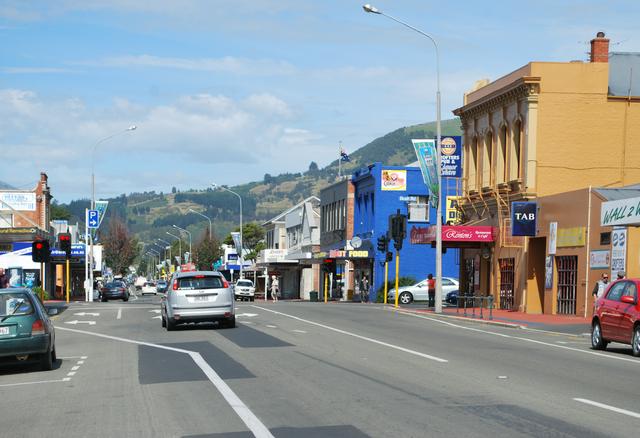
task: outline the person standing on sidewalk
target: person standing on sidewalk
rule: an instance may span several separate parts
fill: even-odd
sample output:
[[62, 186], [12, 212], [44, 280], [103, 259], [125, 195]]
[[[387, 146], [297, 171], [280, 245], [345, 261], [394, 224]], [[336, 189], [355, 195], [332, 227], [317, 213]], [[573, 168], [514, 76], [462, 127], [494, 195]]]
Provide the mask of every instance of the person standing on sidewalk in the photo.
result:
[[594, 301], [601, 297], [603, 294], [606, 288], [609, 281], [609, 277], [607, 273], [603, 273], [601, 276], [601, 279], [597, 281], [593, 289], [592, 293], [594, 297]]
[[0, 268], [0, 288], [8, 288], [9, 286], [10, 280], [9, 282], [9, 277], [6, 273], [6, 272], [4, 268]]
[[368, 302], [369, 300], [369, 282], [367, 277], [364, 273], [360, 283], [361, 302]]
[[276, 276], [272, 274], [271, 287], [270, 286], [271, 293], [271, 297], [274, 303], [278, 301], [279, 286], [279, 282]]
[[428, 274], [427, 284], [428, 290], [428, 307], [435, 307], [436, 280], [433, 277], [432, 273]]

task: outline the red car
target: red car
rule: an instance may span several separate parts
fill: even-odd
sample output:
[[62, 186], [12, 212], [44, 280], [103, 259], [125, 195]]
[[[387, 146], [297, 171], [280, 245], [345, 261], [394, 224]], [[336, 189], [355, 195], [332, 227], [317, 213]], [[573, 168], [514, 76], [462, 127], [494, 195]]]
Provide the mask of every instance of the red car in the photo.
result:
[[640, 286], [640, 279], [622, 279], [612, 283], [601, 298], [596, 300], [592, 324], [591, 341], [593, 349], [605, 349], [609, 342], [618, 342], [632, 345], [633, 356], [640, 357], [640, 305], [638, 301], [638, 290]]

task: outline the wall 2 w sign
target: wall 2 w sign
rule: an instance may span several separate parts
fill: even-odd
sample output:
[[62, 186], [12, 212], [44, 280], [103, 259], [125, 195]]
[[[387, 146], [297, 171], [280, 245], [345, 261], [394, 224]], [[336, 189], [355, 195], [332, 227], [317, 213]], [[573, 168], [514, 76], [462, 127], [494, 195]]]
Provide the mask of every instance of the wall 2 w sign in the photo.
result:
[[537, 220], [537, 203], [533, 202], [512, 202], [512, 213], [511, 217], [512, 227], [512, 236], [536, 236]]

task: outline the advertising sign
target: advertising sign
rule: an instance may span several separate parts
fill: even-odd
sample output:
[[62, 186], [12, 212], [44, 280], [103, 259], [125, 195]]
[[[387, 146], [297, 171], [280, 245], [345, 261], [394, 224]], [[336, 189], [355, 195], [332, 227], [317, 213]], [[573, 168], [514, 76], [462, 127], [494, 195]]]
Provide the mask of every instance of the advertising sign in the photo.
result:
[[511, 217], [512, 225], [512, 236], [536, 236], [537, 220], [537, 202], [512, 202], [512, 213]]
[[553, 262], [554, 256], [552, 255], [548, 255], [550, 256], [546, 256], [545, 263], [545, 289], [552, 289], [553, 287]]
[[586, 227], [574, 227], [572, 228], [564, 228], [558, 229], [557, 234], [557, 247], [577, 247], [585, 245], [586, 237]]
[[633, 198], [604, 202], [601, 208], [601, 226], [612, 226], [623, 225], [640, 224], [640, 197]]
[[461, 197], [455, 196], [446, 196], [446, 220], [445, 222], [449, 225], [458, 225], [461, 221], [461, 213], [458, 207], [458, 203]]
[[31, 192], [19, 193], [21, 192], [0, 192], [0, 210], [36, 211], [36, 197], [35, 193]]
[[615, 229], [612, 231], [611, 242], [612, 247], [611, 252], [611, 278], [615, 278], [618, 271], [625, 271], [626, 265], [627, 241], [627, 228], [623, 229]]
[[436, 148], [435, 141], [431, 139], [412, 139], [412, 141], [421, 170], [423, 179], [429, 190], [431, 203], [432, 207], [437, 207], [439, 201], [438, 199], [439, 189], [436, 164]]
[[461, 136], [450, 136], [448, 137], [441, 137], [441, 176], [444, 177], [460, 178], [462, 174], [461, 162], [462, 150]]
[[550, 255], [554, 255], [556, 254], [557, 242], [557, 227], [558, 223], [556, 222], [550, 222], [549, 239], [549, 243], [548, 254]]
[[240, 233], [238, 232], [232, 232], [230, 233], [235, 247], [238, 252], [240, 252]]
[[407, 181], [406, 170], [395, 170], [383, 169], [381, 172], [381, 190], [386, 191], [406, 191], [407, 187]]
[[[493, 242], [495, 237], [494, 228], [490, 226], [454, 226], [442, 225], [442, 242]], [[411, 244], [429, 244], [436, 239], [436, 226], [422, 227], [412, 226], [409, 235]]]
[[609, 269], [611, 262], [611, 255], [609, 250], [592, 250], [590, 253], [590, 269], [598, 270], [599, 269]]

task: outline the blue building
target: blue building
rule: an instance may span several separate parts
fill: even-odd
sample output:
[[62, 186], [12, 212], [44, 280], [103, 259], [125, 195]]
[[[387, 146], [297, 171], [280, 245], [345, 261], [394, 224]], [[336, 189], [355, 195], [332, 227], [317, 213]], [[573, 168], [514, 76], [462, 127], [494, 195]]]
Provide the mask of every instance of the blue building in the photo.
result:
[[[365, 274], [371, 283], [370, 300], [376, 301], [377, 292], [384, 284], [384, 267], [385, 255], [377, 250], [377, 239], [388, 232], [388, 217], [398, 211], [408, 216], [407, 233], [400, 254], [400, 277], [413, 277], [418, 281], [425, 279], [429, 273], [435, 274], [436, 251], [431, 244], [419, 243], [422, 239], [415, 239], [416, 235], [424, 235], [428, 227], [436, 224], [436, 208], [430, 207], [428, 190], [425, 184], [419, 167], [386, 166], [381, 163], [375, 163], [355, 172], [352, 177], [354, 188], [354, 224], [352, 245], [370, 253], [369, 258], [352, 260], [354, 264], [354, 278], [356, 282]], [[450, 248], [442, 256], [442, 276], [457, 278], [459, 273], [459, 249]], [[442, 211], [444, 216], [447, 195], [455, 196], [455, 189], [446, 194], [446, 185], [443, 178], [443, 190]], [[389, 263], [389, 280], [395, 279], [395, 259]], [[395, 251], [391, 242], [390, 250]]]

